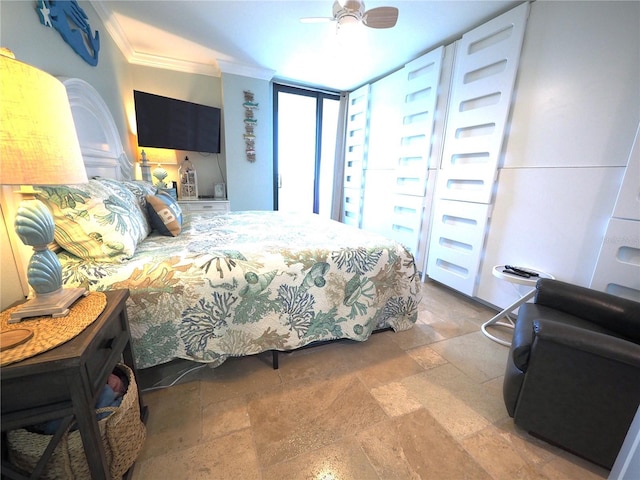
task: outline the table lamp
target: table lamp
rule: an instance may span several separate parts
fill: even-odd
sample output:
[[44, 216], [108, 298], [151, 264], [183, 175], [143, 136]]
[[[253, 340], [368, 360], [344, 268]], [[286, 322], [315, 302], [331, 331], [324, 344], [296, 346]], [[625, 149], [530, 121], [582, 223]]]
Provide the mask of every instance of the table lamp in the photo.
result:
[[164, 180], [168, 177], [168, 173], [158, 162], [157, 166], [152, 173], [153, 177], [157, 179], [156, 186], [160, 189], [167, 189], [168, 187]]
[[[176, 167], [176, 151], [171, 149], [156, 147], [144, 147], [140, 152], [143, 162], [141, 165], [142, 179], [154, 184], [153, 179], [155, 179], [155, 185], [160, 189], [170, 189], [172, 182], [168, 180], [170, 172], [162, 165], [168, 165], [172, 167]], [[145, 171], [144, 162], [147, 162], [147, 170], [148, 178], [145, 178]], [[155, 169], [151, 170], [150, 164], [156, 164]]]
[[[83, 183], [88, 182], [74, 123], [65, 87], [59, 80], [47, 73], [16, 60], [10, 51], [1, 49], [0, 57], [0, 184], [7, 185], [32, 186]], [[69, 313], [69, 306], [87, 292], [84, 288], [62, 288], [62, 274], [61, 265], [56, 255], [47, 247], [54, 239], [54, 221], [47, 207], [33, 196], [34, 189], [30, 189], [31, 194], [22, 201], [17, 211], [15, 223], [16, 232], [24, 244], [32, 246], [34, 251], [27, 268], [27, 280], [34, 292], [33, 297], [11, 314], [10, 322], [15, 323], [26, 317], [45, 316], [61, 317]], [[20, 193], [29, 193], [23, 188]]]
[[143, 149], [141, 152], [141, 172], [142, 180], [152, 183], [151, 175], [150, 170], [150, 166], [147, 160], [146, 152]]

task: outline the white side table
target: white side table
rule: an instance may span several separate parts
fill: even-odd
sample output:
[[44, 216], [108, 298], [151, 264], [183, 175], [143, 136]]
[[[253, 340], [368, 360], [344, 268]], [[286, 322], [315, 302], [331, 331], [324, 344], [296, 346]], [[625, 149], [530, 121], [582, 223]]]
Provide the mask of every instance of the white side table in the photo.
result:
[[[520, 306], [535, 296], [535, 287], [538, 279], [543, 278], [555, 279], [556, 278], [547, 273], [527, 267], [520, 267], [526, 270], [538, 274], [538, 276], [532, 276], [528, 278], [504, 272], [505, 265], [498, 265], [493, 268], [492, 273], [495, 277], [510, 282], [520, 297], [520, 298], [510, 305], [506, 307], [495, 316], [481, 326], [482, 333], [490, 339], [506, 346], [510, 346], [511, 343], [495, 336], [487, 331], [487, 327], [492, 326], [500, 326], [514, 329], [514, 322], [509, 315]], [[531, 290], [523, 295], [520, 292], [517, 285], [523, 285], [531, 287]], [[504, 318], [508, 321], [499, 321]]]

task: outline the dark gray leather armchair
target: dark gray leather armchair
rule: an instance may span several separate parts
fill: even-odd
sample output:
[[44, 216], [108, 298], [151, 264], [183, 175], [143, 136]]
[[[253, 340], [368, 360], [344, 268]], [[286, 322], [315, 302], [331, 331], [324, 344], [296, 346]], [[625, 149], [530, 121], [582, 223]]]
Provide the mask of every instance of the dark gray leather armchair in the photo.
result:
[[504, 401], [509, 414], [517, 425], [534, 435], [606, 468], [611, 469], [640, 402], [640, 303], [590, 289], [550, 279], [542, 279], [537, 282], [535, 301], [520, 307], [516, 321], [513, 339], [508, 358], [503, 388]]

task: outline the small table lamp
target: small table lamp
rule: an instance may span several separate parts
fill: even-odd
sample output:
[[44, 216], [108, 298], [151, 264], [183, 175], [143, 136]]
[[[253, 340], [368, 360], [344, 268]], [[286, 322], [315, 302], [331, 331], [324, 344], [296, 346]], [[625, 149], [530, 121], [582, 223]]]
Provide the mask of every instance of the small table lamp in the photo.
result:
[[151, 175], [150, 170], [150, 166], [147, 160], [146, 152], [143, 149], [141, 152], [141, 172], [142, 180], [152, 183]]
[[167, 189], [168, 187], [164, 180], [168, 177], [168, 172], [162, 167], [160, 163], [158, 163], [152, 174], [157, 180], [156, 186], [160, 189]]
[[[65, 87], [59, 80], [45, 72], [16, 60], [10, 51], [3, 49], [0, 53], [0, 185], [46, 185], [87, 183], [87, 176]], [[85, 288], [62, 289], [61, 265], [56, 255], [47, 247], [54, 239], [54, 222], [48, 208], [36, 198], [22, 200], [15, 221], [16, 232], [24, 244], [33, 246], [34, 252], [27, 269], [27, 279], [36, 295], [11, 315], [10, 322], [17, 322], [26, 317], [49, 315], [56, 317], [65, 316], [73, 302], [87, 293]]]

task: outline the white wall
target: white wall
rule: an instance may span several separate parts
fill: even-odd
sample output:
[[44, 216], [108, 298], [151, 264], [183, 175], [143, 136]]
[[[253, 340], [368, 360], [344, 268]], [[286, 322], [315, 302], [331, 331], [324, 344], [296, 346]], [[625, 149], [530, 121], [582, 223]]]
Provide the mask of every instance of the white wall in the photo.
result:
[[369, 142], [367, 150], [367, 162], [365, 166], [365, 187], [361, 229], [388, 235], [393, 214], [395, 189], [393, 182], [398, 161], [401, 135], [400, 131], [404, 102], [404, 73], [401, 69], [371, 84], [370, 97], [370, 109]]
[[12, 252], [6, 225], [13, 225], [13, 219], [4, 220], [4, 211], [0, 207], [0, 214], [2, 214], [2, 223], [0, 223], [0, 275], [1, 279], [0, 294], [0, 311], [5, 310], [13, 303], [23, 298], [23, 294], [18, 272], [13, 259]]
[[[272, 89], [270, 82], [234, 74], [223, 73], [223, 91], [224, 105], [223, 118], [225, 126], [224, 139], [227, 162], [227, 193], [232, 211], [253, 210], [273, 210], [273, 142]], [[253, 112], [257, 122], [255, 129], [256, 162], [249, 162], [246, 157], [244, 137], [243, 139], [245, 111], [243, 106], [245, 90], [253, 92], [255, 102], [259, 103], [259, 107]]]
[[509, 263], [537, 268], [553, 274], [556, 278], [585, 286], [589, 284], [627, 162], [640, 116], [640, 2], [581, 2], [537, 1], [532, 4], [521, 59], [509, 136], [498, 184], [478, 289], [478, 297], [501, 308], [514, 300], [515, 293], [511, 287], [490, 274], [495, 264]]

